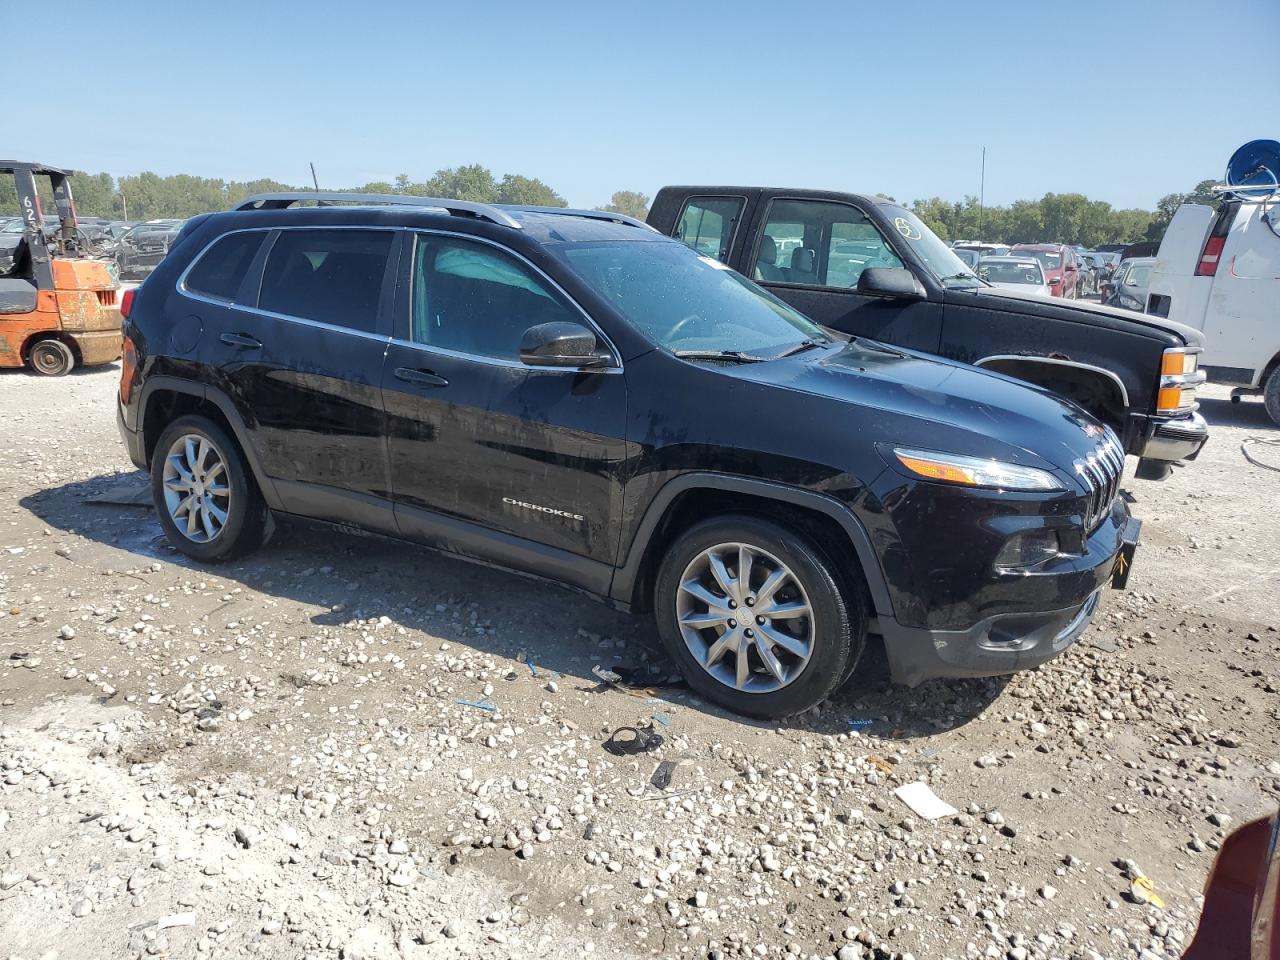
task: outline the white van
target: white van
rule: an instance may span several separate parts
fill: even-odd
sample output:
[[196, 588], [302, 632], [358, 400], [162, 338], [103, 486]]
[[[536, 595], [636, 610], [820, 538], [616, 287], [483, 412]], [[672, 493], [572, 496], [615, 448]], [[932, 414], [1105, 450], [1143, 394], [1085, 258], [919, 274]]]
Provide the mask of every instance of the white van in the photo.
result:
[[1176, 212], [1161, 243], [1150, 282], [1146, 311], [1202, 330], [1207, 341], [1199, 363], [1209, 380], [1236, 386], [1231, 399], [1262, 393], [1269, 416], [1280, 425], [1280, 196], [1263, 200], [1224, 199], [1220, 209], [1185, 203]]

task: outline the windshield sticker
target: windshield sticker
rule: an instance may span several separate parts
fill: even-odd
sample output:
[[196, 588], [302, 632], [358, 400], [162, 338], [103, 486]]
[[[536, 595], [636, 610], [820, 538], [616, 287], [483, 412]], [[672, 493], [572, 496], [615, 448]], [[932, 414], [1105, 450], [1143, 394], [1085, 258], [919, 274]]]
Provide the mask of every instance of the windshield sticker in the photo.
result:
[[718, 270], [730, 270], [731, 268], [724, 264], [710, 257], [701, 255], [697, 258], [704, 263]]
[[903, 217], [897, 217], [894, 222], [896, 228], [901, 235], [910, 240], [920, 240], [923, 235]]

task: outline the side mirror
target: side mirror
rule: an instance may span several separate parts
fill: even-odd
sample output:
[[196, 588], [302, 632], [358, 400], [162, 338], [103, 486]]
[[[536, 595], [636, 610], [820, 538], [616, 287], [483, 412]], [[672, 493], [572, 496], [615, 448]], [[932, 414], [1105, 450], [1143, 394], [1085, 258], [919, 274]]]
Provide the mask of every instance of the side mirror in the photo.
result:
[[534, 366], [577, 368], [606, 366], [609, 362], [609, 355], [599, 348], [596, 335], [585, 326], [570, 322], [558, 321], [539, 324], [530, 328], [524, 333], [520, 346], [520, 358], [523, 363]]
[[927, 292], [916, 276], [909, 269], [898, 267], [869, 267], [861, 273], [856, 290], [861, 294], [882, 297], [902, 299], [926, 299]]
[[1068, 264], [1065, 268], [1065, 272], [1070, 273], [1077, 272], [1077, 267], [1072, 264]]
[[1051, 286], [1059, 285], [1061, 282], [1061, 278], [1057, 277], [1053, 277], [1048, 280], [1048, 284]]

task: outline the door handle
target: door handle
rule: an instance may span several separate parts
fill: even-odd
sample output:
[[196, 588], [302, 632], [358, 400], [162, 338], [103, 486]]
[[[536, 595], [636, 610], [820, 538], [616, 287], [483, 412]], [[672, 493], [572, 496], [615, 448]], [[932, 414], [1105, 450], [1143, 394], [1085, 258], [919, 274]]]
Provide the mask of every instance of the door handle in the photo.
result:
[[223, 333], [220, 338], [223, 343], [243, 349], [258, 349], [262, 347], [262, 342], [248, 335], [233, 333]]
[[401, 367], [395, 369], [394, 374], [397, 379], [407, 382], [427, 386], [443, 387], [448, 384], [448, 380], [427, 370]]

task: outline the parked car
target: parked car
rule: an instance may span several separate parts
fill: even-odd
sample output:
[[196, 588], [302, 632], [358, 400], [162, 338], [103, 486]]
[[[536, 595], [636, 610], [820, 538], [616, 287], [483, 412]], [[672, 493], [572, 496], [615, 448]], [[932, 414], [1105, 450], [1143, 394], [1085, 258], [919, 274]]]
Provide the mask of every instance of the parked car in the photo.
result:
[[1113, 277], [1104, 286], [1103, 303], [1109, 305], [1137, 311], [1145, 310], [1152, 271], [1155, 263], [1155, 258], [1137, 258], [1123, 261]]
[[966, 266], [975, 271], [981, 258], [981, 254], [978, 250], [969, 248], [952, 248], [955, 254]]
[[1033, 257], [1010, 256], [984, 257], [979, 261], [976, 273], [980, 278], [993, 286], [1019, 290], [1044, 296], [1051, 296], [1050, 288], [1046, 282], [1039, 260]]
[[[386, 534], [577, 587], [635, 611], [652, 611], [662, 640], [700, 695], [741, 713], [774, 718], [806, 709], [824, 698], [852, 671], [874, 615], [896, 678], [913, 685], [928, 677], [985, 675], [1026, 668], [1056, 655], [1086, 628], [1106, 583], [1122, 584], [1138, 533], [1118, 488], [1124, 458], [1114, 432], [1052, 393], [962, 365], [875, 343], [834, 337], [724, 264], [621, 216], [599, 212], [513, 208], [440, 199], [308, 193], [251, 198], [236, 211], [192, 218], [148, 281], [126, 295], [126, 352], [119, 393], [119, 423], [130, 458], [149, 473], [160, 523], [173, 546], [200, 562], [241, 556], [263, 543], [270, 511]], [[317, 199], [335, 205], [289, 210], [294, 201]]]
[[1078, 276], [1079, 296], [1089, 296], [1099, 293], [1103, 269], [1090, 253], [1077, 254], [1079, 271]]
[[1002, 256], [1008, 254], [1011, 248], [1009, 244], [977, 241], [958, 241], [951, 245], [957, 253], [962, 250], [969, 250], [977, 252], [980, 257], [993, 256]]
[[1075, 252], [1071, 247], [1063, 244], [1015, 244], [1011, 249], [1012, 255], [1031, 255], [1040, 261], [1053, 296], [1069, 299], [1079, 299], [1082, 294], [1080, 282], [1080, 269]]
[[[1117, 431], [1127, 452], [1140, 458], [1138, 476], [1155, 479], [1167, 475], [1172, 461], [1195, 458], [1207, 438], [1207, 426], [1195, 410], [1195, 360], [1204, 342], [1197, 331], [1155, 318], [993, 287], [978, 279], [914, 213], [884, 198], [830, 191], [718, 186], [672, 186], [658, 192], [647, 221], [662, 232], [688, 241], [695, 223], [701, 237], [710, 236], [721, 261], [760, 282], [766, 289], [824, 326], [845, 333], [968, 362], [1040, 385], [1071, 399]], [[832, 255], [851, 236], [878, 252], [855, 258]], [[1183, 375], [1162, 374], [1175, 358], [1188, 369]], [[1160, 393], [1167, 380], [1179, 390]], [[784, 240], [792, 253], [781, 254]]]
[[1189, 203], [1178, 208], [1161, 242], [1151, 276], [1147, 310], [1154, 315], [1179, 321], [1204, 332], [1207, 340], [1204, 368], [1210, 380], [1234, 386], [1233, 398], [1261, 394], [1270, 418], [1280, 425], [1280, 209], [1275, 200], [1225, 200], [1219, 209]]
[[139, 224], [128, 231], [121, 237], [115, 248], [115, 256], [121, 280], [141, 280], [148, 276], [165, 257], [185, 221], [173, 219], [157, 219]]

